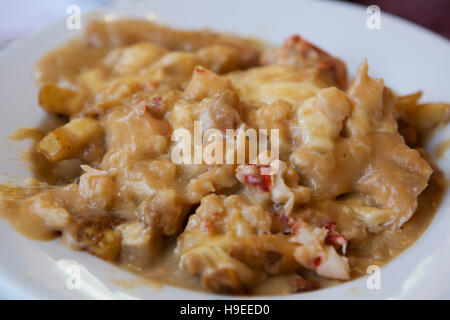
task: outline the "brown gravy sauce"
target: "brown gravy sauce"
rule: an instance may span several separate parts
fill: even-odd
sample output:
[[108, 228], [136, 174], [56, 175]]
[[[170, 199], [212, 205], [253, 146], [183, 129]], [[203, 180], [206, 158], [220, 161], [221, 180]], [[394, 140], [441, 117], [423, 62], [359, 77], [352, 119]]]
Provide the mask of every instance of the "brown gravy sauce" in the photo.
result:
[[23, 235], [32, 239], [44, 241], [54, 239], [57, 235], [55, 232], [50, 232], [43, 222], [41, 218], [31, 213], [22, 206], [20, 205], [19, 201], [24, 200], [34, 194], [39, 192], [39, 188], [22, 188], [14, 186], [0, 185], [0, 196], [2, 200], [0, 203], [0, 217], [6, 220], [15, 230]]

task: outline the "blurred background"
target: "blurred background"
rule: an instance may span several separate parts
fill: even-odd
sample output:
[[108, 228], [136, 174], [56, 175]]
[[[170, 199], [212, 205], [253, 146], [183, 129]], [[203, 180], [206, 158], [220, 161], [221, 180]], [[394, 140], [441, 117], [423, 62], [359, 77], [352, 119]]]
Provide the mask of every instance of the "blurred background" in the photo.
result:
[[365, 6], [374, 5], [378, 5], [381, 10], [399, 16], [416, 23], [435, 32], [440, 34], [450, 40], [450, 0], [378, 0], [380, 1], [372, 0], [355, 0], [345, 2], [352, 2], [361, 4]]
[[[38, 0], [0, 0], [0, 49], [12, 41], [19, 38], [52, 22], [67, 16], [66, 10], [69, 5], [76, 5], [80, 7], [82, 12], [91, 10], [101, 6], [127, 2], [146, 1], [144, 0]], [[450, 40], [450, 0], [350, 0], [341, 2], [351, 2], [360, 4], [365, 6], [374, 5], [378, 5], [382, 12], [388, 12], [404, 18], [421, 25], [440, 34]], [[225, 0], [209, 0], [212, 1], [227, 1]], [[246, 0], [249, 1], [259, 1], [257, 0]]]

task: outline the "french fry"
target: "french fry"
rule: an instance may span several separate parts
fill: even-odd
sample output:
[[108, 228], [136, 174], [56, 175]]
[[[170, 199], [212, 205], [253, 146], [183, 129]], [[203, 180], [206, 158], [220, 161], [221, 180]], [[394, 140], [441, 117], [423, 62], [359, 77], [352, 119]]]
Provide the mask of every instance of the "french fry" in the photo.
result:
[[77, 92], [59, 87], [53, 84], [46, 84], [40, 88], [39, 95], [39, 104], [44, 110], [48, 112], [62, 114], [70, 116], [76, 114], [81, 110], [82, 106], [82, 95], [78, 92]]
[[118, 258], [121, 247], [121, 242], [120, 233], [111, 229], [107, 229], [100, 233], [98, 241], [90, 246], [88, 246], [86, 250], [93, 255], [105, 260], [115, 262]]
[[450, 119], [450, 104], [442, 103], [428, 103], [426, 104], [420, 104], [413, 108], [412, 112], [409, 112], [408, 115], [413, 124], [420, 130], [426, 131], [435, 127], [439, 124], [448, 122]]
[[98, 120], [87, 118], [77, 118], [47, 134], [38, 144], [36, 147], [36, 151], [44, 155], [48, 161], [53, 162], [76, 157], [88, 144], [101, 136], [102, 132], [101, 126]]
[[420, 91], [406, 96], [398, 97], [396, 103], [396, 108], [399, 112], [400, 118], [406, 120], [415, 127], [418, 131], [426, 131], [431, 129], [441, 123], [445, 123], [450, 121], [450, 104], [446, 103], [428, 103], [422, 104], [418, 102], [422, 94]]

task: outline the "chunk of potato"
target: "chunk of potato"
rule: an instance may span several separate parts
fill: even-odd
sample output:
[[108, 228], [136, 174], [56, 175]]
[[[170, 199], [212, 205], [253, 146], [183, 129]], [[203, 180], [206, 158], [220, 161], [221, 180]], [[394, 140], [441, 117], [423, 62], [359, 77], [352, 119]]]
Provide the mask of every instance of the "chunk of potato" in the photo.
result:
[[39, 95], [39, 104], [45, 111], [53, 113], [57, 113], [67, 115], [73, 115], [77, 113], [81, 110], [82, 106], [82, 95], [78, 92], [77, 92], [59, 87], [53, 84], [46, 84], [40, 88]]
[[121, 250], [121, 233], [114, 228], [121, 223], [123, 220], [112, 215], [89, 210], [89, 211], [72, 212], [70, 218], [70, 223], [63, 231], [63, 242], [71, 248], [75, 250], [84, 250], [102, 259], [109, 261], [117, 261]]
[[157, 230], [148, 226], [144, 223], [140, 221], [133, 221], [131, 222], [127, 222], [117, 227], [116, 230], [120, 232], [121, 236], [121, 263], [131, 265], [136, 269], [143, 268], [151, 264], [160, 252], [163, 246], [163, 241], [162, 234]]
[[221, 268], [213, 271], [203, 276], [202, 281], [203, 286], [214, 292], [218, 293], [227, 294], [238, 294], [243, 295], [246, 293], [246, 289], [241, 282], [237, 273], [234, 269], [230, 268]]
[[98, 257], [104, 260], [111, 261], [116, 261], [119, 255], [121, 247], [121, 242], [120, 233], [112, 229], [108, 229], [103, 232], [97, 242], [91, 246], [86, 249], [89, 253]]
[[98, 138], [102, 136], [102, 129], [99, 121], [88, 118], [77, 118], [47, 134], [38, 144], [36, 147], [36, 151], [44, 155], [50, 162], [54, 162], [70, 158], [76, 158], [88, 144]]
[[219, 74], [229, 72], [238, 68], [238, 52], [234, 49], [229, 47], [218, 45], [214, 45], [210, 46], [207, 46], [200, 49], [196, 52], [202, 62], [202, 64], [214, 72]]
[[295, 260], [293, 256], [296, 245], [290, 242], [283, 235], [260, 235], [241, 238], [233, 240], [229, 250], [232, 257], [240, 261], [253, 268], [272, 274], [282, 274], [299, 269], [299, 265]]

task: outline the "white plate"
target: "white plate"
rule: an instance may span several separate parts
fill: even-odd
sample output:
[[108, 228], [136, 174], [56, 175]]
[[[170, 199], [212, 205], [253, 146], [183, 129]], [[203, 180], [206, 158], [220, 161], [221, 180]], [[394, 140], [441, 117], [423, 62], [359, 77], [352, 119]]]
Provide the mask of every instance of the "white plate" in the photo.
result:
[[[350, 73], [354, 74], [357, 66], [364, 58], [368, 58], [371, 75], [384, 78], [386, 83], [400, 93], [407, 94], [420, 89], [424, 90], [424, 101], [450, 101], [450, 46], [448, 41], [432, 33], [401, 19], [382, 13], [380, 30], [369, 30], [366, 26], [366, 8], [337, 2], [283, 0], [279, 1], [262, 0], [254, 1], [231, 0], [214, 2], [205, 0], [173, 1], [162, 0], [158, 1], [140, 1], [132, 5], [101, 10], [103, 14], [125, 16], [155, 17], [160, 21], [169, 25], [184, 28], [200, 28], [204, 27], [258, 37], [277, 44], [291, 34], [297, 33], [347, 61]], [[211, 299], [217, 296], [169, 287], [165, 287], [160, 291], [144, 286], [126, 289], [122, 286], [114, 284], [114, 280], [132, 279], [133, 276], [85, 253], [71, 251], [62, 246], [58, 240], [50, 242], [35, 242], [20, 236], [5, 221], [0, 221], [0, 298], [86, 298]], [[364, 278], [314, 292], [288, 296], [281, 299], [299, 299], [333, 298], [344, 299], [403, 298], [450, 298], [450, 232], [450, 194], [448, 190], [433, 222], [424, 235], [412, 247], [381, 269], [381, 290], [368, 290]], [[0, 163], [2, 172], [8, 172], [8, 177], [20, 182], [30, 174], [19, 158], [25, 144], [8, 142], [6, 137], [20, 126], [35, 126], [43, 116], [37, 105], [37, 90], [32, 79], [32, 69], [37, 59], [56, 46], [76, 35], [76, 31], [67, 30], [65, 20], [12, 45], [0, 54], [0, 94], [2, 111], [0, 121]], [[70, 290], [67, 286], [69, 267], [74, 263], [81, 265], [81, 289]], [[438, 133], [431, 143], [431, 149], [438, 140], [450, 137], [450, 130], [448, 125], [446, 130]], [[440, 163], [449, 171], [449, 161], [447, 154]], [[86, 22], [88, 15], [83, 13], [81, 21]]]

